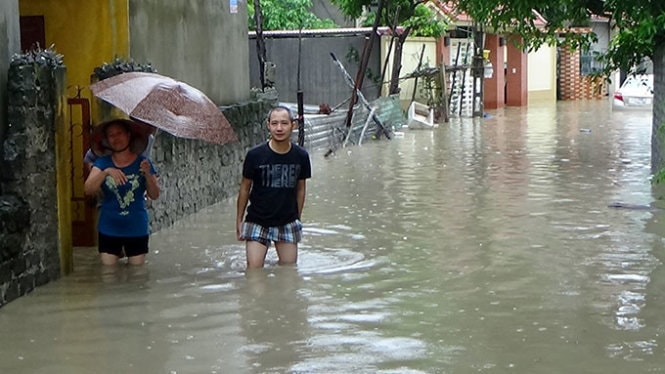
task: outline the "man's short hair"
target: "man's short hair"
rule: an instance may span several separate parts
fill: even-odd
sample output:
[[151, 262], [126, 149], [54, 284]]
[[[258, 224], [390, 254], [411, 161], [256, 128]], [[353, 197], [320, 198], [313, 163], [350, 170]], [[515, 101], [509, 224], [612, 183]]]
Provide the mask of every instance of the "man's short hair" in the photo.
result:
[[296, 119], [293, 115], [293, 114], [290, 108], [284, 105], [277, 105], [273, 107], [272, 107], [268, 114], [267, 119], [269, 122], [271, 117], [271, 116], [274, 111], [286, 111], [288, 114], [289, 118], [291, 121], [295, 121]]

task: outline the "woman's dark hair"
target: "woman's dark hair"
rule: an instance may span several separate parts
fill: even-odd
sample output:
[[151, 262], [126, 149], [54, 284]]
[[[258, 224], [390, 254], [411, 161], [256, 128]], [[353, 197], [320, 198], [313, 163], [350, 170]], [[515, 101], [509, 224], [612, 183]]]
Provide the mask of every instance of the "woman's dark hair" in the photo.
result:
[[113, 125], [117, 125], [120, 126], [125, 129], [126, 132], [130, 134], [130, 139], [134, 136], [133, 131], [129, 123], [125, 121], [121, 120], [115, 120], [107, 123], [104, 128], [104, 137], [106, 137], [108, 128]]

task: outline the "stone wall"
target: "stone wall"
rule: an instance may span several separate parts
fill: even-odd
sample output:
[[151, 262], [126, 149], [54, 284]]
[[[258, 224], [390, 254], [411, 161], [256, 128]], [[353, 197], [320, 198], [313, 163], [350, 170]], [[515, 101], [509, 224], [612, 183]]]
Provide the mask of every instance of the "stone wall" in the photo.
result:
[[174, 77], [202, 91], [216, 103], [220, 105], [229, 105], [247, 100], [250, 95], [248, 66], [250, 62], [247, 46], [247, 1], [235, 1], [238, 8], [235, 13], [230, 10], [231, 1], [151, 0], [129, 0], [129, 56], [138, 61], [150, 62], [163, 75]]
[[0, 197], [0, 214], [2, 221], [0, 225], [0, 306], [20, 296], [30, 292], [35, 288], [59, 277], [60, 273], [56, 163], [56, 131], [55, 126], [59, 114], [58, 97], [64, 95], [64, 68], [53, 69], [35, 64], [25, 65], [12, 65], [9, 70], [8, 87], [8, 100], [11, 104], [8, 109], [8, 128], [3, 142], [2, 173], [2, 193]]

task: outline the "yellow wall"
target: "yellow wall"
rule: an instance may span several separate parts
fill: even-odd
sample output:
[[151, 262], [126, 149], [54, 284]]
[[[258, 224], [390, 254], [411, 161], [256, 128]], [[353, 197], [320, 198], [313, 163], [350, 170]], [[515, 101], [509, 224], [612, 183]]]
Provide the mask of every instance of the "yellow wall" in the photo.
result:
[[59, 251], [61, 274], [70, 274], [73, 270], [73, 251], [72, 212], [70, 208], [72, 191], [71, 174], [73, 169], [68, 165], [71, 159], [69, 143], [71, 144], [71, 134], [66, 125], [67, 121], [67, 113], [64, 95], [65, 88], [64, 81], [66, 74], [62, 74], [62, 76], [58, 76], [59, 90], [60, 95], [55, 109], [56, 132], [55, 136], [56, 146], [56, 167], [57, 189], [58, 224], [59, 242]]
[[[129, 54], [129, 33], [128, 0], [19, 0], [19, 11], [21, 16], [43, 16], [45, 25], [45, 48], [53, 45], [56, 52], [62, 55], [66, 69], [65, 83], [63, 81], [63, 93], [67, 98], [76, 97], [79, 88], [81, 97], [89, 99], [92, 111], [91, 119], [94, 124], [97, 100], [93, 100], [89, 87], [94, 68], [100, 66], [105, 62], [112, 62], [116, 57], [127, 58]], [[71, 198], [72, 194], [81, 195], [83, 186], [82, 167], [83, 146], [80, 134], [81, 119], [79, 113], [67, 110], [66, 97], [60, 97], [58, 104], [58, 112], [56, 141], [58, 189], [59, 231], [61, 271], [66, 274], [73, 270], [72, 235], [72, 222], [73, 214], [81, 214], [81, 209], [73, 209]], [[72, 179], [72, 173], [78, 177]]]
[[129, 54], [128, 0], [19, 0], [19, 10], [21, 16], [34, 15], [43, 15], [45, 20], [45, 34], [46, 47], [53, 44], [56, 51], [63, 55], [64, 62], [67, 68], [67, 90], [68, 96], [73, 97], [76, 93], [76, 85], [85, 89], [80, 93], [82, 97], [90, 98], [90, 92], [87, 88], [90, 83], [90, 77], [95, 67], [99, 66], [106, 62], [110, 62], [116, 57], [127, 58]]

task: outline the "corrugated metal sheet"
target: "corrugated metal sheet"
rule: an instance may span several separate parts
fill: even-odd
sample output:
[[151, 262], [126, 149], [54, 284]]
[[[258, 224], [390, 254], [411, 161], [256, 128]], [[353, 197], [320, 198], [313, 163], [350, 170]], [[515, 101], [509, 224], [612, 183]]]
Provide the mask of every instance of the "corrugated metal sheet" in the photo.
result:
[[[348, 107], [339, 109], [328, 115], [316, 114], [305, 114], [305, 147], [309, 150], [336, 150], [343, 145], [348, 133], [345, 124]], [[370, 107], [376, 107], [375, 113], [382, 123], [385, 129], [391, 134], [396, 130], [402, 129], [406, 122], [406, 117], [400, 106], [398, 94], [387, 97], [382, 97], [370, 103]], [[370, 112], [364, 105], [359, 104], [354, 107], [351, 130], [351, 134], [348, 138], [347, 145], [359, 144], [361, 134]], [[376, 138], [386, 139], [379, 127], [374, 121], [370, 121], [362, 139], [363, 143]], [[297, 113], [297, 104], [284, 103]], [[299, 138], [296, 130], [293, 135], [293, 142]]]

